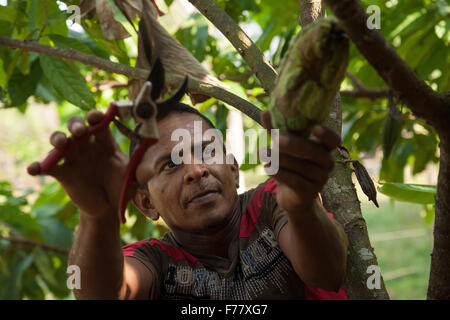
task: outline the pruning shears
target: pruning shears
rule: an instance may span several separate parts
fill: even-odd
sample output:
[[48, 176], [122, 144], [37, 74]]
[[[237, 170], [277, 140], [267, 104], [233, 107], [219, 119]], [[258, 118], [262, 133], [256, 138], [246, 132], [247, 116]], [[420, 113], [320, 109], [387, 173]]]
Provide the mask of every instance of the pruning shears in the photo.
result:
[[[131, 197], [130, 190], [132, 184], [136, 182], [136, 170], [146, 151], [149, 147], [157, 143], [159, 137], [158, 133], [156, 120], [157, 110], [161, 108], [166, 108], [179, 102], [186, 92], [187, 82], [188, 78], [185, 77], [184, 82], [174, 95], [162, 102], [157, 102], [164, 87], [164, 69], [160, 59], [157, 58], [154, 63], [149, 75], [147, 79], [144, 83], [134, 101], [127, 101], [111, 102], [107, 111], [100, 122], [94, 125], [88, 126], [86, 133], [80, 137], [69, 137], [63, 148], [54, 148], [40, 164], [40, 173], [46, 173], [61, 160], [69, 156], [76, 147], [85, 142], [94, 134], [107, 128], [112, 121], [120, 132], [139, 145], [131, 156], [126, 169], [124, 181], [121, 188], [118, 210], [119, 217], [121, 222], [125, 224], [125, 211], [128, 203]], [[126, 121], [130, 119], [132, 116], [137, 124], [137, 131], [133, 131], [120, 122], [117, 118]]]

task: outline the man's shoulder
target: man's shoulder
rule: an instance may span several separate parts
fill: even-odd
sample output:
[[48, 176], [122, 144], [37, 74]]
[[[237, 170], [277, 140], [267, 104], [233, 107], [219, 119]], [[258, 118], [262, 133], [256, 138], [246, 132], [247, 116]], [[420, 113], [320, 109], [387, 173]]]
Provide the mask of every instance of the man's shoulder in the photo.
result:
[[272, 193], [276, 193], [276, 188], [277, 186], [276, 181], [273, 177], [269, 177], [263, 182], [259, 184], [255, 187], [248, 190], [240, 194], [239, 196], [243, 198], [243, 197], [252, 198], [260, 193], [264, 192], [265, 191]]
[[154, 258], [156, 255], [164, 259], [163, 257], [170, 258], [176, 262], [181, 260], [185, 260], [191, 265], [195, 264], [198, 258], [196, 258], [183, 249], [179, 247], [173, 239], [171, 232], [167, 232], [164, 236], [159, 239], [152, 238], [145, 240], [136, 242], [123, 246], [122, 249], [124, 256], [136, 256], [136, 251], [140, 251], [140, 255], [149, 255]]
[[164, 246], [164, 245], [161, 239], [151, 238], [148, 239], [139, 241], [128, 244], [123, 246], [122, 249], [124, 256], [133, 256], [135, 251], [140, 248], [145, 246], [146, 247], [151, 246], [149, 247], [154, 247], [155, 245]]
[[271, 195], [276, 193], [277, 187], [276, 181], [273, 177], [269, 177], [269, 178], [255, 187], [250, 189], [245, 192], [241, 193], [239, 196], [242, 206], [244, 210], [250, 205], [260, 201], [264, 193], [271, 194]]

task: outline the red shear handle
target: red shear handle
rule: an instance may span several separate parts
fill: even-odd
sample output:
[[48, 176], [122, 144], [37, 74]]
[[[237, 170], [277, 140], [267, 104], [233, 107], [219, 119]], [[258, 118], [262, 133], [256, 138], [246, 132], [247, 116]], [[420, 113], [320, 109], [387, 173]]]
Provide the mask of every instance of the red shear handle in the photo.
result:
[[122, 223], [126, 223], [125, 212], [126, 208], [129, 201], [131, 197], [130, 188], [133, 182], [137, 181], [136, 176], [136, 171], [137, 167], [141, 161], [147, 149], [159, 140], [155, 138], [144, 138], [139, 145], [139, 146], [133, 154], [130, 160], [126, 170], [125, 176], [120, 195], [119, 208], [119, 218]]
[[88, 126], [87, 131], [83, 136], [76, 138], [72, 137], [72, 136], [68, 138], [64, 147], [62, 148], [54, 148], [40, 164], [40, 173], [46, 173], [62, 159], [66, 157], [79, 145], [87, 141], [91, 135], [96, 133], [106, 128], [113, 119], [119, 114], [117, 105], [113, 102], [111, 102], [108, 109], [106, 113], [100, 122], [94, 125]]

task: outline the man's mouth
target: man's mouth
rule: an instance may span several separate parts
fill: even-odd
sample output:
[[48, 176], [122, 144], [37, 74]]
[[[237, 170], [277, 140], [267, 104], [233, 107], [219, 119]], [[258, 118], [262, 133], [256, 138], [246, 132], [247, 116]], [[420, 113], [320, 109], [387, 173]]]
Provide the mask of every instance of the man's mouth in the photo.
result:
[[191, 203], [198, 203], [207, 202], [212, 200], [219, 194], [218, 190], [214, 189], [210, 189], [212, 190], [205, 190], [198, 193], [191, 198], [188, 202], [188, 204]]

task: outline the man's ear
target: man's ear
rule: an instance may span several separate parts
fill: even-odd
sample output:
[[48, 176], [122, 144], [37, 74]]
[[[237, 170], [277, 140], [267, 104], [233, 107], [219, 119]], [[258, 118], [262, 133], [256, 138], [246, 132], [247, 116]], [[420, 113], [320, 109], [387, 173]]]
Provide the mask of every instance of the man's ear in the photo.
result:
[[233, 154], [233, 164], [230, 165], [231, 170], [236, 184], [236, 188], [239, 188], [239, 165], [236, 159]]
[[147, 217], [155, 221], [159, 219], [159, 214], [158, 212], [153, 205], [149, 192], [147, 190], [139, 188], [136, 193], [133, 199], [133, 202], [136, 207]]

